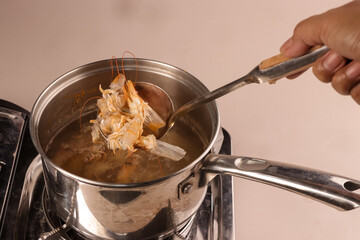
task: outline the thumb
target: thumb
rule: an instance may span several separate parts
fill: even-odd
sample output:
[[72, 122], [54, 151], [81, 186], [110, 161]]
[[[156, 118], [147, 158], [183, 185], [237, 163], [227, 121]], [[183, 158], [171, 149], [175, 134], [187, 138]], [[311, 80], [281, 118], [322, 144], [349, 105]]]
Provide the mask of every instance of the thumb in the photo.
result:
[[302, 21], [295, 27], [294, 32], [292, 37], [290, 38], [281, 46], [280, 51], [284, 56], [289, 57], [296, 57], [305, 54], [309, 49], [312, 46], [325, 44], [322, 38], [322, 28], [324, 27], [324, 23], [322, 23], [321, 17], [317, 15], [309, 18]]

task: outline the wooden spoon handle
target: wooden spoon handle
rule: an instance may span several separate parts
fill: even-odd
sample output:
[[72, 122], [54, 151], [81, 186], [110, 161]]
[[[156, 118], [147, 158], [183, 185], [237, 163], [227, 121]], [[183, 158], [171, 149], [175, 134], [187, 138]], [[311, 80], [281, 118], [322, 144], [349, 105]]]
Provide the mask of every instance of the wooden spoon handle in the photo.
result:
[[[279, 54], [262, 61], [259, 66], [260, 71], [261, 70], [264, 70], [268, 68], [272, 67], [285, 62], [292, 59], [284, 56], [281, 54]], [[322, 45], [319, 45], [312, 47], [308, 52], [307, 54], [311, 53], [318, 49], [322, 47]], [[299, 72], [308, 68], [312, 65], [310, 64], [308, 65], [303, 67], [297, 72]]]

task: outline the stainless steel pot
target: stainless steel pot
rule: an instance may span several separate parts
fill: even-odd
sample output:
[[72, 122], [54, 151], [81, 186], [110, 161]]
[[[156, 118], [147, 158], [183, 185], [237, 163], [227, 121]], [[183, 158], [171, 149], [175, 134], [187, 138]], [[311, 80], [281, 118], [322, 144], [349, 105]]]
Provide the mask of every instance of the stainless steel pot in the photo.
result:
[[[93, 181], [76, 176], [56, 166], [45, 154], [45, 149], [52, 137], [65, 126], [78, 117], [81, 108], [85, 100], [97, 95], [99, 83], [106, 88], [112, 79], [110, 59], [89, 64], [75, 69], [58, 78], [44, 90], [37, 100], [33, 108], [30, 121], [30, 130], [32, 139], [37, 150], [41, 154], [47, 192], [58, 213], [65, 223], [91, 239], [145, 239], [164, 236], [172, 233], [184, 224], [197, 210], [205, 196], [207, 184], [218, 174], [229, 174], [262, 182], [282, 188], [316, 199], [339, 209], [348, 210], [358, 207], [360, 203], [360, 195], [352, 191], [360, 189], [360, 182], [355, 180], [291, 165], [246, 157], [216, 155], [214, 148], [220, 130], [219, 113], [214, 102], [193, 111], [187, 115], [187, 121], [192, 124], [207, 147], [199, 157], [186, 167], [175, 173], [154, 181], [132, 184], [112, 184]], [[151, 60], [137, 59], [137, 63], [132, 59], [124, 59], [125, 72], [128, 79], [135, 80], [136, 72], [138, 80], [151, 82], [162, 88], [173, 98], [175, 109], [197, 96], [208, 92], [207, 88], [198, 80], [187, 72], [167, 64]], [[84, 111], [91, 111], [91, 105]]]

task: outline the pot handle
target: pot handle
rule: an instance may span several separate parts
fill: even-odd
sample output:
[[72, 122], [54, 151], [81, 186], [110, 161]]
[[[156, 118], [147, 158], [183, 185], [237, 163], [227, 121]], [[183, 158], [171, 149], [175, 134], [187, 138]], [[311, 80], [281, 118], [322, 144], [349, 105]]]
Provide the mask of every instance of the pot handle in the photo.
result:
[[209, 173], [222, 174], [229, 174], [233, 176], [248, 179], [278, 187], [319, 201], [339, 210], [346, 211], [359, 207], [360, 201], [360, 194], [354, 192], [360, 188], [360, 181], [316, 170], [284, 163], [249, 157], [234, 156], [215, 154], [209, 154], [203, 163], [202, 170]]

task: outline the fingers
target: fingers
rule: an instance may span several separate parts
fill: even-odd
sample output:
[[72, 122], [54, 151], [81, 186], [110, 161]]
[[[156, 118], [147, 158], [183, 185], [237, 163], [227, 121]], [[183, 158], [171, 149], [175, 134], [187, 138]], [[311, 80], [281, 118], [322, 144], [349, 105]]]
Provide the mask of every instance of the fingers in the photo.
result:
[[354, 61], [350, 63], [345, 70], [346, 79], [350, 82], [349, 92], [352, 98], [360, 105], [360, 62], [358, 61]]
[[358, 84], [354, 86], [351, 91], [351, 96], [356, 103], [360, 105], [360, 84]]
[[[327, 45], [332, 51], [328, 52], [325, 56], [317, 60], [313, 67], [313, 71], [317, 78], [326, 83], [331, 83], [334, 89], [339, 93], [343, 95], [350, 95], [360, 105], [360, 13], [360, 0], [356, 1], [352, 1], [342, 6], [330, 10], [318, 15], [313, 16], [300, 22], [295, 28], [292, 37], [283, 44], [280, 49], [281, 53], [287, 57], [296, 57], [306, 53], [311, 46], [323, 44]], [[289, 77], [291, 79], [298, 75], [294, 75]]]
[[316, 77], [321, 81], [325, 83], [327, 83], [331, 82], [334, 75], [338, 70], [345, 66], [346, 63], [346, 59], [345, 59], [334, 51], [329, 51], [329, 52], [315, 62], [313, 68], [313, 72]]
[[339, 94], [344, 95], [351, 95], [355, 102], [360, 103], [360, 61], [351, 61], [348, 65], [346, 59], [341, 56], [334, 51], [330, 51], [316, 62], [313, 67], [313, 71], [316, 77], [323, 82], [327, 83], [331, 82], [332, 86]]

